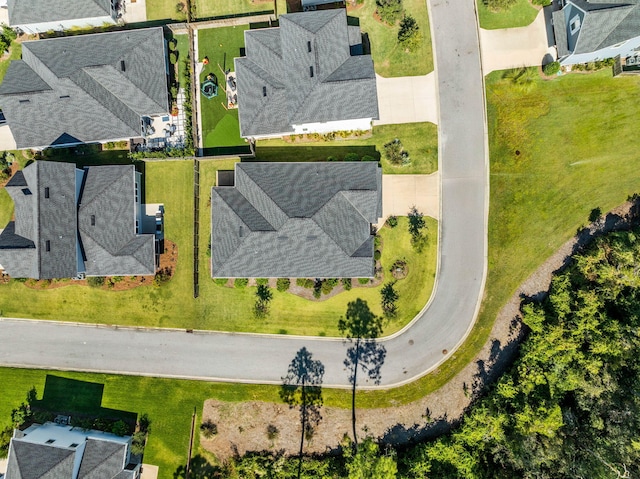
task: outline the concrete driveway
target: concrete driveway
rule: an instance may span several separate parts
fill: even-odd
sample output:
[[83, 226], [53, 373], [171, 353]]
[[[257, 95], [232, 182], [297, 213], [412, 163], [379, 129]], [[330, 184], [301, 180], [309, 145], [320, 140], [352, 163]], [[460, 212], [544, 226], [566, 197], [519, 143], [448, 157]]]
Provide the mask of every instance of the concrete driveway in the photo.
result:
[[[383, 175], [383, 209], [384, 221], [389, 216], [406, 216], [410, 208], [415, 205], [419, 211], [428, 216], [439, 219], [439, 173], [437, 172], [430, 175]], [[383, 220], [380, 224], [384, 224]]]
[[438, 118], [435, 75], [433, 72], [423, 76], [400, 77], [394, 78], [386, 78], [376, 75], [379, 112], [380, 119], [372, 122], [376, 125], [422, 122], [431, 122], [437, 124]]
[[480, 29], [480, 42], [482, 57], [483, 73], [486, 75], [492, 71], [525, 66], [541, 66], [544, 55], [549, 54], [555, 59], [556, 51], [554, 47], [549, 45], [548, 28], [552, 28], [545, 18], [545, 10], [541, 10], [533, 23], [526, 27], [492, 30]]

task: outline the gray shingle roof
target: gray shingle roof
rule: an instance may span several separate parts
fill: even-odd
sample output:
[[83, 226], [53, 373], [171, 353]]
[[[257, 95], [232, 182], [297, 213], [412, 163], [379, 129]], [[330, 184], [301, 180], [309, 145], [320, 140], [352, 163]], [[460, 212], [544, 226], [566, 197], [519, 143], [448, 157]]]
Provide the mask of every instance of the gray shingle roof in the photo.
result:
[[77, 479], [110, 479], [117, 475], [123, 469], [126, 450], [126, 445], [109, 441], [91, 439], [87, 439]]
[[378, 118], [378, 110], [375, 75], [370, 55], [351, 56], [349, 47], [358, 41], [359, 29], [347, 26], [345, 10], [340, 9], [280, 15], [279, 28], [259, 30], [246, 30], [245, 35], [246, 58], [235, 58], [241, 135], [247, 137], [293, 132], [293, 126], [302, 123], [323, 122], [367, 118]]
[[135, 169], [133, 165], [87, 167], [78, 212], [78, 227], [86, 259], [85, 264], [86, 274], [96, 276], [121, 275], [152, 275], [155, 271], [155, 239], [153, 235], [136, 235], [134, 211], [134, 177]]
[[[82, 173], [71, 163], [37, 161], [14, 175], [5, 188], [15, 203], [15, 222], [10, 222], [0, 236], [0, 262], [11, 277], [62, 278], [74, 277], [78, 274], [79, 248], [84, 252], [86, 274], [103, 276], [114, 275], [153, 275], [155, 271], [155, 235], [137, 235], [135, 231], [134, 166], [130, 165], [89, 167], [85, 169], [84, 187], [81, 192], [80, 205], [76, 202], [77, 173]], [[91, 225], [93, 215], [96, 225]], [[78, 245], [78, 231], [81, 241]]]
[[[168, 112], [168, 97], [166, 75], [166, 63], [162, 28], [135, 30], [49, 39], [23, 43], [23, 59], [12, 62], [0, 89], [0, 104], [19, 148], [42, 147], [54, 144], [61, 138], [67, 141], [91, 142], [133, 137], [141, 134], [140, 115], [156, 115]], [[21, 80], [23, 75], [28, 79], [27, 84]]]
[[[554, 12], [554, 24], [556, 40], [560, 57], [572, 51], [574, 54], [588, 53], [612, 46], [638, 36], [640, 33], [638, 29], [640, 22], [640, 0], [624, 0], [620, 1], [608, 0], [600, 0], [596, 2], [585, 0], [570, 0], [562, 10], [562, 16]], [[575, 10], [577, 6], [584, 13], [577, 39], [573, 42], [568, 26], [575, 14], [583, 14]]]
[[25, 442], [13, 439], [10, 445], [9, 460], [7, 466], [6, 479], [71, 479], [73, 475], [75, 452], [74, 450], [63, 448]]
[[97, 17], [111, 16], [111, 4], [110, 0], [57, 0], [54, 6], [50, 0], [8, 0], [8, 7], [9, 21], [10, 25], [23, 25], [35, 23], [39, 23]]
[[212, 277], [369, 277], [373, 275], [373, 244], [370, 228], [371, 219], [380, 217], [380, 170], [376, 163], [339, 162], [325, 163], [236, 163], [236, 181], [234, 187], [213, 187], [212, 192]]

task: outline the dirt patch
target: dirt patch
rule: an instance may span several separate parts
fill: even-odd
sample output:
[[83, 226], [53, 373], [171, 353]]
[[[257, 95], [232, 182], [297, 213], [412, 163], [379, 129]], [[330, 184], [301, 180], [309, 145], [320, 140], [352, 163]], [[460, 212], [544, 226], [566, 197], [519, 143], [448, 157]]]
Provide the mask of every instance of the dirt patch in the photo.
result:
[[[498, 314], [488, 340], [476, 358], [440, 389], [414, 402], [399, 407], [357, 410], [357, 424], [361, 436], [370, 435], [384, 443], [400, 445], [435, 437], [447, 432], [458, 423], [467, 409], [483, 392], [488, 384], [496, 380], [513, 361], [520, 342], [526, 334], [526, 328], [521, 321], [520, 310], [521, 298], [542, 299], [548, 290], [553, 274], [570, 264], [572, 255], [580, 251], [596, 237], [614, 230], [621, 230], [639, 224], [640, 198], [618, 207], [581, 230], [575, 237], [567, 242], [522, 284]], [[297, 454], [300, 436], [300, 420], [298, 411], [283, 404], [258, 402], [228, 403], [208, 399], [203, 407], [203, 420], [210, 420], [218, 426], [218, 434], [210, 439], [202, 438], [202, 446], [222, 460], [249, 451], [283, 451], [288, 454]], [[321, 412], [322, 418], [312, 438], [305, 447], [306, 453], [325, 453], [336, 449], [344, 435], [350, 433], [350, 410], [324, 407]], [[266, 429], [271, 423], [279, 431], [275, 438], [269, 439]]]
[[[99, 289], [115, 291], [123, 291], [153, 284], [153, 278], [149, 276], [113, 276], [109, 277], [105, 277], [104, 285], [99, 287]], [[165, 271], [167, 275], [163, 282], [170, 280], [175, 272], [177, 263], [178, 251], [177, 246], [173, 241], [165, 240], [164, 245], [165, 249], [164, 253], [160, 255], [160, 262], [159, 271]], [[55, 289], [71, 285], [89, 286], [88, 280], [75, 280], [67, 278], [50, 280], [46, 279], [39, 280], [31, 279], [27, 279], [24, 283], [26, 287], [33, 289], [42, 290]], [[6, 283], [9, 279], [9, 275], [3, 275], [1, 281]]]

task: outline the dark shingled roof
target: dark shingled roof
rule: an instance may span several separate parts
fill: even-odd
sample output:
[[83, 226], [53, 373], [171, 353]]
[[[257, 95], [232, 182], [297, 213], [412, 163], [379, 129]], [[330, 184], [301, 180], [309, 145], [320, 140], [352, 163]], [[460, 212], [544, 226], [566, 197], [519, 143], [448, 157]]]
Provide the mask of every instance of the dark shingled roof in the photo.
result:
[[0, 104], [19, 148], [39, 147], [74, 142], [94, 142], [141, 136], [141, 116], [168, 113], [168, 99], [163, 28], [144, 29], [49, 39], [23, 43], [23, 58], [11, 63], [0, 89]]
[[[566, 5], [560, 12], [554, 12], [553, 16], [556, 42], [560, 58], [569, 53], [579, 54], [593, 52], [623, 42], [640, 35], [639, 27], [640, 23], [640, 0], [600, 0], [596, 1], [582, 0], [569, 0]], [[572, 39], [568, 24], [576, 14], [582, 17], [580, 29], [577, 35], [577, 39]]]
[[381, 215], [381, 170], [375, 162], [287, 163], [270, 163], [250, 162], [236, 164], [235, 187], [216, 187], [212, 188], [212, 271], [214, 277], [368, 277], [373, 276], [373, 244], [370, 227]]
[[10, 25], [22, 25], [88, 18], [111, 16], [111, 0], [57, 0], [54, 7], [51, 0], [8, 0], [7, 4], [8, 8], [9, 20]]
[[11, 441], [6, 474], [6, 479], [71, 479], [73, 475], [75, 452], [74, 450], [15, 440]]
[[78, 479], [110, 479], [123, 470], [126, 448], [124, 444], [103, 440], [87, 439], [77, 478]]
[[280, 15], [278, 28], [245, 31], [246, 58], [235, 58], [241, 135], [247, 137], [293, 132], [293, 125], [309, 123], [369, 118], [378, 119], [378, 110], [375, 73], [370, 55], [351, 56], [350, 47], [359, 41], [359, 27], [347, 27], [345, 9], [337, 9]]

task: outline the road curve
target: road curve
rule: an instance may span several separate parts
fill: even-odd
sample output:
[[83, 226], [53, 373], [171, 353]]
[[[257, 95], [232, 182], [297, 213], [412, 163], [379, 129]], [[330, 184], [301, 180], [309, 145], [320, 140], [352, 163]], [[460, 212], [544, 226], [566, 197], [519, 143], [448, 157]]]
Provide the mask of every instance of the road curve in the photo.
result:
[[[379, 387], [362, 381], [361, 388], [389, 387], [404, 384], [434, 369], [462, 343], [477, 316], [486, 274], [488, 187], [488, 172], [484, 89], [474, 0], [429, 0], [439, 96], [439, 148], [441, 183], [440, 261], [435, 291], [430, 302], [412, 323], [402, 331], [382, 341], [387, 350], [386, 361], [382, 368], [382, 381]], [[348, 376], [343, 364], [346, 346], [338, 339], [203, 332], [190, 333], [172, 330], [143, 330], [4, 318], [0, 322], [0, 336], [3, 345], [0, 354], [0, 365], [67, 370], [93, 371], [254, 383], [280, 383], [289, 363], [299, 348], [306, 346], [325, 366], [324, 385], [330, 387], [348, 387]]]

